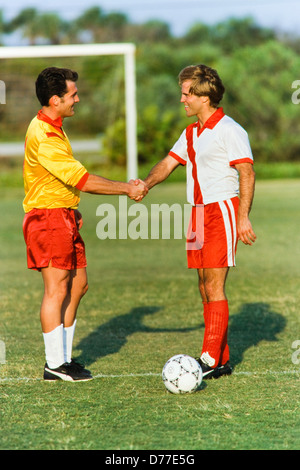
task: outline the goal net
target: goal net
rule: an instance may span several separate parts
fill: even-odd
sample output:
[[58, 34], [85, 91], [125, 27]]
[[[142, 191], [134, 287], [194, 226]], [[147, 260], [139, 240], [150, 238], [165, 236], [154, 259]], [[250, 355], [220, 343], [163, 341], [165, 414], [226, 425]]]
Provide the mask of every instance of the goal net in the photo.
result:
[[[124, 149], [119, 149], [119, 154], [116, 158], [122, 159], [122, 152], [126, 164], [128, 180], [138, 176], [137, 151], [136, 83], [135, 72], [135, 45], [130, 43], [119, 44], [97, 44], [41, 46], [0, 47], [1, 70], [0, 74], [1, 88], [0, 115], [0, 158], [20, 151], [20, 146], [29, 123], [37, 112], [40, 106], [35, 95], [35, 81], [39, 73], [45, 68], [51, 66], [70, 68], [79, 72], [78, 91], [80, 102], [76, 108], [75, 118], [64, 120], [64, 127], [70, 138], [75, 157], [81, 160], [81, 155], [92, 155], [100, 161], [105, 158], [101, 137], [109, 126], [124, 133]], [[114, 140], [113, 133], [110, 133], [112, 145]], [[125, 123], [117, 126], [116, 122]]]

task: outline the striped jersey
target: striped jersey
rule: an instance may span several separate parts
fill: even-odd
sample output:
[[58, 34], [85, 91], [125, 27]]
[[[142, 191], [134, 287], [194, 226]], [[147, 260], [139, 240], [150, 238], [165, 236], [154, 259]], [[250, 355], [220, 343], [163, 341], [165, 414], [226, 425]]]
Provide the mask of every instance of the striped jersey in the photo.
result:
[[208, 204], [233, 198], [239, 194], [239, 179], [235, 164], [246, 162], [253, 163], [253, 157], [247, 133], [238, 123], [224, 113], [222, 108], [218, 108], [210, 117], [201, 129], [198, 122], [188, 125], [168, 154], [173, 157], [180, 163], [186, 166], [187, 188], [187, 201], [193, 205], [202, 204]]
[[40, 111], [31, 122], [28, 128], [25, 141], [25, 154], [23, 172], [25, 195], [23, 206], [26, 213], [35, 208], [39, 209], [64, 208], [77, 209], [80, 199], [80, 191], [88, 177], [88, 173], [84, 166], [73, 157], [72, 149], [68, 138], [62, 128], [62, 119], [60, 118], [53, 120]]

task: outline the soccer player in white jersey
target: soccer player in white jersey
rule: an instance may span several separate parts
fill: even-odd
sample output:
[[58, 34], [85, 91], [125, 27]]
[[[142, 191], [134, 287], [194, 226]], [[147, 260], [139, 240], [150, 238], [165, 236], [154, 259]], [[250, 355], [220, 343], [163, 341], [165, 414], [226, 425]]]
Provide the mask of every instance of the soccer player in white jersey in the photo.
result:
[[[205, 328], [201, 355], [198, 360], [203, 370], [203, 378], [218, 377], [231, 374], [232, 370], [229, 360], [229, 348], [227, 340], [228, 321], [229, 317], [228, 302], [225, 291], [226, 278], [230, 267], [235, 266], [235, 256], [238, 239], [247, 245], [252, 245], [256, 238], [249, 217], [254, 194], [255, 178], [253, 167], [253, 158], [247, 133], [242, 127], [224, 113], [219, 104], [222, 99], [225, 89], [217, 72], [206, 65], [187, 66], [179, 75], [179, 83], [181, 87], [181, 99], [188, 117], [196, 117], [197, 121], [186, 128], [167, 156], [154, 166], [145, 180], [148, 189], [165, 180], [178, 165], [185, 165], [187, 176], [187, 197], [192, 206], [189, 241], [187, 245], [187, 253], [188, 267], [198, 269], [199, 289], [203, 303]], [[196, 243], [190, 243], [191, 236], [198, 232]]]

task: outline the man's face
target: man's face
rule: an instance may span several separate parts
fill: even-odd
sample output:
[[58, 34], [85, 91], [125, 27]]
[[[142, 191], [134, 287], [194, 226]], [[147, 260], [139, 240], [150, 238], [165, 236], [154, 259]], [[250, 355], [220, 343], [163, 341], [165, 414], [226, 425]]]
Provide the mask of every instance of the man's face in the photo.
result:
[[181, 103], [184, 103], [186, 113], [187, 117], [190, 117], [195, 115], [199, 115], [203, 109], [203, 101], [207, 101], [207, 97], [199, 96], [191, 94], [190, 93], [189, 91], [192, 84], [192, 80], [188, 80], [184, 82], [183, 83], [181, 87]]
[[59, 102], [57, 108], [57, 110], [59, 114], [62, 118], [73, 116], [75, 111], [74, 110], [74, 105], [80, 101], [77, 92], [78, 91], [75, 82], [67, 80], [66, 82], [67, 86], [67, 91], [63, 97], [59, 98]]

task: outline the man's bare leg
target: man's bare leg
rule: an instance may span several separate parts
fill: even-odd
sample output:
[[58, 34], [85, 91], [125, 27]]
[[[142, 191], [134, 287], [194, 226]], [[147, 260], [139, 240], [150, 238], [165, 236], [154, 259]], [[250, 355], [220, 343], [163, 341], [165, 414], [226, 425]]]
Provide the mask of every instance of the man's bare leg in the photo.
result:
[[212, 268], [198, 269], [199, 287], [200, 294], [203, 302], [210, 302], [222, 300], [226, 300], [225, 285], [229, 269], [228, 266], [224, 268]]
[[[51, 370], [60, 368], [63, 364], [71, 362], [71, 357], [76, 315], [78, 306], [82, 297], [87, 292], [87, 280], [86, 269], [71, 270], [71, 271], [54, 268], [51, 264], [47, 268], [42, 268], [42, 275], [44, 283], [44, 294], [41, 309], [41, 322], [44, 340], [47, 366]], [[89, 371], [84, 371], [85, 376], [83, 379], [88, 379], [92, 376], [87, 377]], [[75, 379], [77, 380], [83, 373], [83, 368]], [[46, 373], [46, 377], [49, 378], [49, 369]], [[61, 378], [65, 377], [68, 374], [62, 374]]]
[[75, 331], [77, 310], [79, 305], [80, 301], [87, 291], [88, 289], [87, 277], [86, 268], [71, 270], [69, 283], [68, 288], [68, 293], [63, 304], [62, 309], [62, 313], [61, 320], [63, 324], [64, 346], [65, 362], [71, 362], [72, 357], [72, 353], [73, 341]]

